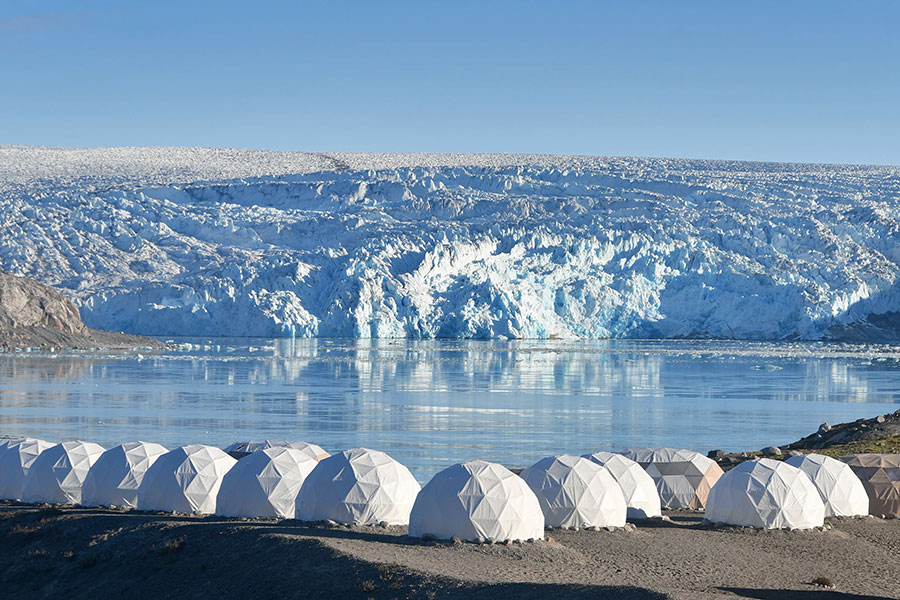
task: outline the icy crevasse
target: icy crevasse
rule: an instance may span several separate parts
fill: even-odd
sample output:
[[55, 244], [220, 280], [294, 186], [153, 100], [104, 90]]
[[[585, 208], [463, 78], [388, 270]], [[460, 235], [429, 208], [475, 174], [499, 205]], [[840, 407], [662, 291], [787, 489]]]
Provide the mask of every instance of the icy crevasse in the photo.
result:
[[[133, 148], [128, 170], [103, 169], [116, 155], [77, 155], [96, 176], [72, 175], [71, 158], [42, 153], [42, 163], [30, 171], [27, 162], [36, 149], [4, 147], [0, 153], [0, 267], [59, 287], [73, 298], [89, 326], [150, 335], [196, 335], [497, 338], [706, 337], [749, 339], [892, 338], [900, 324], [900, 170], [895, 168], [569, 157], [362, 155], [279, 155], [271, 160], [283, 171], [265, 175], [266, 157], [253, 155], [247, 178], [200, 182], [187, 170], [160, 167]], [[204, 176], [242, 174], [240, 153], [223, 167], [219, 156], [198, 151], [184, 160]]]

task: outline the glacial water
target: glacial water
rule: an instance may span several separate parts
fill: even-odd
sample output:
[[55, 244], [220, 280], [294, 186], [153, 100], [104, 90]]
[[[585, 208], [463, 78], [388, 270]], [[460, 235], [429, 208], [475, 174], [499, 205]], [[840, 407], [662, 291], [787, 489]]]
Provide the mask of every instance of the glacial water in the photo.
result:
[[173, 339], [174, 349], [139, 353], [61, 353], [15, 352], [0, 354], [0, 435], [37, 437], [52, 441], [83, 439], [109, 446], [138, 438], [172, 447], [190, 442], [224, 446], [233, 441], [264, 438], [314, 441], [331, 452], [361, 446], [384, 450], [411, 468], [418, 479], [425, 482], [433, 472], [460, 460], [480, 458], [523, 467], [546, 455], [643, 446], [678, 446], [706, 452], [710, 449], [741, 450], [788, 443], [812, 432], [824, 421], [835, 423], [891, 412], [900, 407], [900, 347], [815, 344], [759, 344], [743, 342], [661, 341], [607, 341], [585, 342], [221, 339]]

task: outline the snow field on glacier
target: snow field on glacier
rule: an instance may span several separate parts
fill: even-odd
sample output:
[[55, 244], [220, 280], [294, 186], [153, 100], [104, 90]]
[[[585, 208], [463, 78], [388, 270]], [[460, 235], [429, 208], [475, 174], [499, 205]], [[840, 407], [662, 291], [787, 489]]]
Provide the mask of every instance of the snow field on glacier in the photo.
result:
[[900, 327], [900, 168], [615, 158], [494, 155], [385, 155], [273, 153], [237, 150], [140, 148], [85, 150], [0, 146], [0, 268], [57, 286], [74, 299], [88, 326], [158, 336], [505, 338], [704, 337], [746, 339], [890, 339]]

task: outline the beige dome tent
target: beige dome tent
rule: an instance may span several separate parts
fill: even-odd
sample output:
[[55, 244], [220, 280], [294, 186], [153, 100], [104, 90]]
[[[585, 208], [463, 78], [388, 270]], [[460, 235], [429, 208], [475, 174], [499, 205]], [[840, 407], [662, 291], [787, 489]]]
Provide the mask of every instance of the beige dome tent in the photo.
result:
[[28, 471], [36, 458], [44, 451], [54, 446], [54, 443], [32, 438], [10, 439], [0, 447], [0, 499], [18, 500], [22, 498], [23, 485]]
[[216, 499], [223, 477], [234, 465], [237, 461], [220, 449], [209, 446], [193, 444], [175, 449], [159, 457], [147, 471], [138, 490], [138, 509], [143, 510], [171, 512], [214, 514], [216, 509]]
[[383, 452], [360, 448], [345, 451], [321, 460], [304, 481], [296, 500], [296, 519], [308, 521], [330, 520], [348, 524], [377, 524], [381, 522], [392, 524], [408, 524], [410, 512], [420, 487], [409, 469]]
[[166, 453], [167, 449], [158, 444], [138, 441], [125, 443], [108, 450], [101, 455], [91, 468], [86, 477], [82, 489], [82, 506], [111, 506], [133, 509], [137, 507], [138, 489], [146, 472], [158, 457]]
[[719, 479], [709, 494], [705, 512], [706, 519], [712, 522], [771, 529], [809, 529], [824, 525], [825, 508], [818, 491], [808, 476], [802, 470], [782, 462], [764, 458], [759, 460], [747, 461], [730, 470]]
[[825, 505], [825, 516], [855, 516], [869, 514], [869, 499], [863, 484], [849, 465], [830, 457], [814, 453], [790, 457], [785, 462], [800, 469], [808, 475], [818, 490]]
[[638, 463], [620, 454], [600, 451], [583, 457], [605, 467], [619, 485], [625, 497], [627, 508], [627, 519], [644, 519], [661, 516], [661, 502], [654, 480]]
[[668, 448], [638, 448], [619, 452], [623, 455], [639, 463], [655, 481], [661, 502], [662, 508], [699, 510], [704, 508], [709, 491], [723, 473], [716, 462], [694, 451]]
[[525, 481], [501, 465], [479, 460], [456, 464], [435, 474], [419, 493], [410, 516], [409, 535], [413, 537], [433, 536], [439, 539], [449, 539], [455, 536], [463, 540], [500, 542], [510, 540], [543, 539], [544, 517], [538, 499]]
[[40, 454], [31, 465], [23, 485], [22, 498], [25, 502], [63, 504], [81, 504], [82, 485], [90, 469], [103, 453], [104, 448], [95, 443], [76, 441], [68, 441], [49, 448]]
[[840, 460], [848, 464], [861, 481], [869, 497], [869, 514], [878, 515], [895, 515], [900, 514], [900, 454], [859, 454], [841, 457]]
[[528, 485], [538, 498], [547, 526], [570, 528], [603, 527], [622, 527], [626, 524], [627, 506], [620, 486], [605, 468], [585, 458], [569, 455], [547, 457], [522, 471], [520, 476]]
[[224, 477], [217, 497], [216, 515], [232, 517], [294, 519], [296, 498], [305, 479], [317, 465], [319, 461], [300, 450], [288, 447], [270, 447], [255, 452], [241, 459]]

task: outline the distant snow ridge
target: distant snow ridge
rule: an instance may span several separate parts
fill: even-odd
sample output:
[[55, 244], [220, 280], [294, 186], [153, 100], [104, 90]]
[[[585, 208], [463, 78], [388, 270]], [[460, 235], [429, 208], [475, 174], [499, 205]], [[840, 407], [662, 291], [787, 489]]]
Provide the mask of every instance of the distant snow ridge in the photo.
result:
[[828, 166], [617, 158], [477, 155], [338, 155], [190, 149], [65, 150], [6, 146], [0, 150], [0, 267], [59, 287], [73, 298], [88, 326], [149, 335], [196, 335], [501, 338], [706, 337], [750, 339], [900, 339], [900, 168]]

